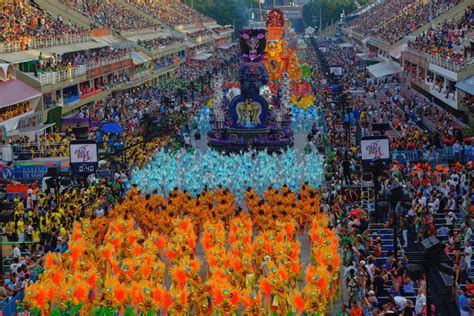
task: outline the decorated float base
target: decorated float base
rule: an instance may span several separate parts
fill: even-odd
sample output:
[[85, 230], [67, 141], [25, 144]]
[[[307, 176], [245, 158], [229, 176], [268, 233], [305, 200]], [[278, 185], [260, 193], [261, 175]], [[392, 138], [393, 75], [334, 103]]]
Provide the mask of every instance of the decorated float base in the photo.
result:
[[245, 152], [253, 150], [262, 151], [266, 151], [270, 153], [280, 153], [294, 146], [294, 135], [292, 131], [288, 129], [269, 129], [271, 128], [253, 129], [227, 128], [228, 129], [211, 130], [208, 134], [208, 146], [212, 149], [225, 153]]

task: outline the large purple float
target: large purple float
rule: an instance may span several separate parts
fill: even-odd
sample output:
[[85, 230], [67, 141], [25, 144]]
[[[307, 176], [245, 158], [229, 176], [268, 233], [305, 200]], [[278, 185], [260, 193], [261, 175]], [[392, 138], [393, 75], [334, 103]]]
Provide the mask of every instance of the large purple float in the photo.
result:
[[263, 61], [266, 42], [266, 29], [242, 29], [240, 38], [241, 60], [239, 76], [240, 88], [240, 95], [235, 96], [229, 101], [225, 96], [220, 104], [216, 104], [213, 108], [212, 130], [208, 134], [208, 147], [225, 152], [234, 152], [247, 151], [252, 149], [261, 150], [266, 150], [270, 152], [277, 152], [293, 146], [293, 133], [291, 129], [290, 112], [282, 100], [282, 93], [273, 96], [261, 95], [260, 91], [265, 90], [268, 79], [268, 73]]

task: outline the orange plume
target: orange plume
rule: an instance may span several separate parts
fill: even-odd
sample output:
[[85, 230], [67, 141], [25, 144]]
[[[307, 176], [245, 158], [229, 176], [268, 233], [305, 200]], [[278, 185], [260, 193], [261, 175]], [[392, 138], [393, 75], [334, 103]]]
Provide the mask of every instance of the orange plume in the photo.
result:
[[236, 305], [238, 304], [240, 300], [240, 296], [238, 291], [237, 290], [233, 290], [235, 291], [232, 291], [231, 296], [232, 294], [232, 297], [230, 301], [230, 302], [232, 305]]
[[114, 292], [114, 294], [116, 301], [120, 304], [121, 304], [125, 301], [126, 297], [126, 292], [122, 285], [118, 284]]
[[142, 250], [140, 245], [138, 244], [136, 244], [133, 249], [133, 254], [135, 257], [139, 257], [142, 253]]
[[173, 277], [177, 282], [181, 290], [183, 290], [186, 284], [187, 278], [186, 274], [181, 270], [179, 269], [175, 269], [173, 273]]
[[84, 283], [83, 285], [82, 283], [78, 285], [75, 291], [74, 296], [78, 303], [86, 302], [85, 301], [88, 295], [88, 290]]
[[284, 281], [288, 280], [288, 273], [284, 268], [280, 267], [278, 270], [278, 272], [282, 281]]
[[52, 268], [55, 264], [55, 261], [56, 255], [52, 253], [47, 253], [44, 260], [44, 266], [46, 270], [48, 270]]
[[47, 296], [48, 300], [53, 301], [55, 299], [56, 295], [56, 294], [58, 287], [54, 286], [49, 286], [47, 292]]
[[304, 311], [306, 303], [301, 295], [302, 294], [296, 294], [293, 298], [293, 303], [295, 307], [298, 311], [298, 315], [301, 315]]
[[186, 304], [187, 306], [187, 294], [184, 290], [183, 293], [182, 291], [180, 297], [181, 301], [181, 305], [185, 306]]
[[40, 309], [45, 305], [46, 301], [46, 292], [44, 291], [38, 291], [37, 295], [36, 296], [36, 303], [37, 305]]
[[131, 244], [129, 245], [133, 244], [133, 243], [135, 240], [134, 232], [133, 231], [131, 232], [127, 235], [127, 240], [128, 244]]
[[223, 300], [223, 295], [220, 289], [213, 289], [212, 294], [212, 299], [213, 297], [214, 304], [218, 306], [222, 304]]
[[317, 283], [319, 288], [321, 289], [326, 288], [327, 283], [325, 278], [323, 277], [321, 277], [318, 281]]
[[166, 238], [163, 236], [161, 235], [157, 237], [155, 242], [155, 246], [159, 249], [163, 249], [165, 247], [166, 243]]
[[147, 278], [149, 275], [151, 271], [151, 269], [149, 265], [149, 264], [144, 263], [146, 264], [143, 265], [142, 272], [143, 277]]
[[169, 292], [166, 291], [163, 296], [163, 301], [164, 313], [166, 316], [166, 311], [173, 303], [172, 299]]
[[63, 274], [61, 270], [57, 270], [59, 271], [54, 272], [52, 278], [53, 283], [57, 285], [59, 285], [61, 282], [63, 278]]
[[298, 274], [300, 271], [300, 266], [298, 262], [293, 262], [292, 265], [292, 270], [291, 268], [292, 273]]
[[268, 280], [264, 278], [262, 278], [262, 280], [260, 282], [260, 291], [264, 293], [266, 299], [269, 299], [272, 289], [272, 287]]
[[237, 272], [240, 272], [242, 268], [239, 260], [235, 260], [234, 263], [233, 268], [234, 266], [234, 270]]
[[87, 278], [87, 282], [90, 287], [95, 290], [96, 286], [96, 282], [97, 278], [95, 274], [93, 273]]
[[157, 287], [154, 292], [153, 295], [153, 300], [156, 305], [161, 304], [161, 303], [163, 299], [163, 293], [162, 289], [161, 289]]

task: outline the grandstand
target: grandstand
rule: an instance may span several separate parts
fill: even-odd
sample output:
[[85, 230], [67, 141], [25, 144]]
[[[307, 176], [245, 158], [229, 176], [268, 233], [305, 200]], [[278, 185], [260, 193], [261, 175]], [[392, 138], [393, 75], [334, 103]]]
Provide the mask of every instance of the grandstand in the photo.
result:
[[[473, 32], [472, 27], [472, 2], [456, 0], [444, 1], [389, 0], [375, 2], [359, 10], [349, 18], [347, 23], [343, 26], [342, 31], [355, 46], [366, 50], [368, 59], [378, 58], [383, 61], [388, 61], [383, 65], [375, 67], [386, 68], [387, 73], [394, 73], [403, 69], [407, 75], [407, 79], [413, 86], [417, 90], [435, 101], [439, 106], [443, 107], [466, 122], [472, 119], [474, 112], [469, 86], [466, 82], [474, 72], [472, 49]], [[393, 64], [402, 66], [402, 68], [395, 67]]]
[[[179, 1], [153, 1], [121, 0], [117, 1], [105, 0], [84, 1], [66, 0], [55, 1], [49, 0], [28, 1], [24, 0], [5, 0], [0, 7], [0, 62], [16, 70], [13, 82], [3, 81], [0, 85], [0, 94], [10, 94], [13, 85], [25, 85], [34, 102], [26, 103], [22, 100], [7, 100], [1, 104], [0, 125], [4, 127], [7, 135], [21, 134], [18, 127], [32, 135], [52, 126], [51, 113], [58, 111], [66, 116], [106, 98], [115, 92], [148, 83], [156, 83], [173, 77], [181, 63], [200, 54], [207, 54], [216, 48], [230, 44], [232, 29], [227, 26], [222, 26]], [[24, 120], [34, 117], [40, 120]]]

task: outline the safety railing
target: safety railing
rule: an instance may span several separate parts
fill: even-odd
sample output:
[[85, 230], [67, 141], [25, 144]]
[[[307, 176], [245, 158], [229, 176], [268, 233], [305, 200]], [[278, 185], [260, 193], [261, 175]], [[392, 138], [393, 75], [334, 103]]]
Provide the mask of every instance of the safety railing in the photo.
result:
[[49, 47], [60, 46], [72, 44], [76, 44], [86, 42], [91, 40], [91, 33], [85, 34], [69, 34], [64, 36], [51, 38], [41, 39], [33, 39], [20, 41], [8, 42], [0, 43], [0, 53], [8, 53], [26, 50], [33, 49], [37, 49]]
[[160, 27], [156, 26], [158, 27], [153, 27], [140, 29], [130, 30], [120, 31], [119, 34], [125, 37], [130, 37], [154, 33], [160, 30]]
[[448, 60], [439, 56], [434, 56], [430, 54], [417, 50], [412, 47], [408, 47], [406, 51], [416, 56], [426, 59], [430, 63], [451, 71], [455, 72], [459, 72], [467, 66], [472, 63], [472, 57], [467, 57], [466, 60], [461, 63], [455, 62], [451, 60]]
[[55, 84], [63, 81], [72, 79], [79, 76], [85, 75], [87, 72], [89, 70], [123, 61], [132, 57], [128, 54], [123, 56], [111, 59], [104, 58], [103, 60], [85, 65], [80, 65], [67, 70], [57, 71], [59, 72], [53, 72], [41, 73], [33, 78], [38, 81], [43, 85]]
[[104, 59], [94, 63], [87, 64], [87, 70], [95, 69], [96, 68], [111, 64], [117, 63], [131, 58], [131, 56], [130, 54], [126, 54], [126, 55], [111, 59]]
[[86, 74], [87, 70], [87, 65], [80, 65], [67, 70], [60, 71], [56, 72], [52, 72], [42, 73], [34, 78], [42, 84], [40, 85], [45, 85], [54, 84], [80, 76]]
[[465, 146], [464, 150], [459, 153], [455, 153], [454, 149], [452, 147], [448, 147], [443, 149], [427, 150], [396, 150], [392, 151], [391, 156], [393, 160], [401, 161], [402, 163], [406, 162], [410, 162], [425, 161], [429, 163], [433, 166], [437, 164], [443, 163], [447, 163], [451, 161], [457, 161], [466, 162], [470, 160], [474, 159], [474, 148], [470, 146]]
[[177, 42], [168, 46], [164, 46], [154, 47], [150, 50], [151, 49], [144, 48], [149, 52], [155, 54], [163, 54], [163, 55], [169, 52], [174, 52], [179, 48], [180, 48], [184, 46], [184, 42]]

